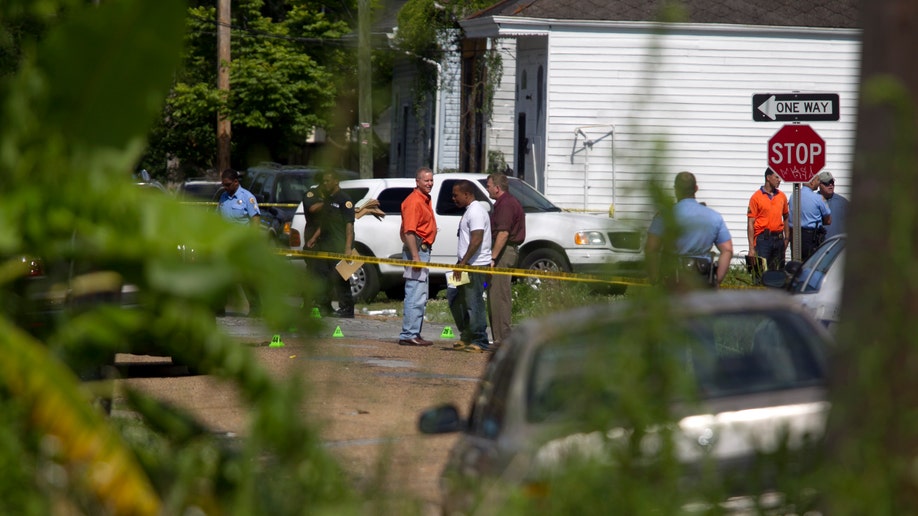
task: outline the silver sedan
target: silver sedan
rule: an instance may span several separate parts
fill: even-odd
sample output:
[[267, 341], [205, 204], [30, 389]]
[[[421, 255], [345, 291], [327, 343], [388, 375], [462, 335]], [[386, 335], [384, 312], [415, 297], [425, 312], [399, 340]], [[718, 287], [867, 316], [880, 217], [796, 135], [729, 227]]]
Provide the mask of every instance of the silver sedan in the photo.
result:
[[[424, 434], [460, 433], [441, 478], [444, 513], [497, 512], [509, 500], [537, 500], [538, 506], [564, 512], [599, 509], [604, 513], [633, 513], [636, 489], [666, 493], [653, 501], [663, 513], [681, 512], [692, 506], [725, 509], [739, 498], [751, 498], [751, 504], [801, 504], [801, 493], [812, 493], [802, 475], [823, 432], [828, 406], [825, 387], [831, 336], [782, 291], [695, 292], [671, 297], [635, 296], [630, 301], [576, 309], [523, 323], [492, 357], [466, 419], [452, 403], [422, 412], [419, 427]], [[600, 470], [597, 505], [577, 506]], [[542, 505], [565, 498], [577, 500], [574, 505]], [[792, 494], [782, 482], [790, 475], [798, 492]], [[583, 475], [572, 483], [570, 475]]]

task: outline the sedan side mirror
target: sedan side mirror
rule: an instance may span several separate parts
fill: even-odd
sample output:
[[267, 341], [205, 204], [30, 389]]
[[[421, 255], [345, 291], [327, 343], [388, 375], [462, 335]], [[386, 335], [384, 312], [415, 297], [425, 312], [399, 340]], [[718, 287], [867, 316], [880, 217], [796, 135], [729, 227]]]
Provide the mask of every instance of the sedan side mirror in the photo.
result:
[[764, 286], [771, 288], [786, 288], [788, 277], [784, 270], [770, 270], [764, 272], [762, 275], [762, 282]]
[[420, 416], [418, 426], [421, 433], [428, 434], [438, 434], [458, 432], [464, 429], [466, 425], [465, 421], [460, 418], [458, 410], [455, 405], [449, 404], [445, 404], [424, 411]]

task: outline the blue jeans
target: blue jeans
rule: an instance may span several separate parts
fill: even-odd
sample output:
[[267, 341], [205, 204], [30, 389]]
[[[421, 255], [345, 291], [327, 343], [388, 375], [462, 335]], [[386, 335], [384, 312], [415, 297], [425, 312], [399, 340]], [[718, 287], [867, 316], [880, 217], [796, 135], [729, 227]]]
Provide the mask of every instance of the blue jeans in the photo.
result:
[[[756, 236], [755, 247], [756, 255], [766, 260], [767, 264], [767, 270], [783, 270], [785, 263], [785, 256], [786, 252], [784, 244], [783, 237], [767, 237], [763, 234]], [[756, 284], [761, 283], [761, 279], [757, 274], [754, 278]]]
[[487, 280], [489, 275], [484, 273], [470, 272], [469, 276], [470, 282], [459, 286], [455, 289], [448, 289], [447, 297], [450, 310], [460, 334], [460, 340], [467, 343], [473, 343], [484, 349], [488, 349], [489, 343], [487, 332], [487, 319], [486, 306], [483, 296]]
[[[399, 339], [410, 339], [421, 336], [428, 297], [428, 281], [429, 275], [425, 274], [423, 280], [405, 279], [405, 295], [403, 313], [403, 324]], [[430, 262], [430, 251], [418, 251], [421, 262]], [[403, 250], [402, 259], [407, 261], [412, 259], [406, 250]]]

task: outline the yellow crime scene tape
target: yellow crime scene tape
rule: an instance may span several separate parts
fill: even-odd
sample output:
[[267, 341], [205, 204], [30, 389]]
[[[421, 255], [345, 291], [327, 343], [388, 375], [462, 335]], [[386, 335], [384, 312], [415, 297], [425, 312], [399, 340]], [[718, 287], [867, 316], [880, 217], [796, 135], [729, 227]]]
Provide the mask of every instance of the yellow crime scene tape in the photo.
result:
[[[479, 267], [471, 266], [459, 266], [455, 264], [428, 263], [389, 258], [382, 258], [360, 255], [358, 261], [369, 263], [402, 266], [421, 267], [469, 272], [484, 272], [490, 274], [508, 275], [512, 276], [553, 280], [633, 286], [650, 286], [651, 282], [638, 278], [610, 277], [554, 271], [535, 271], [531, 269]], [[278, 253], [290, 258], [297, 257], [307, 259], [327, 259], [355, 261], [355, 257], [337, 253], [306, 251], [283, 250]], [[259, 207], [272, 207], [295, 208], [300, 204], [284, 203], [260, 203]], [[720, 285], [721, 289], [761, 289], [765, 287], [755, 285], [736, 285], [726, 286]], [[216, 202], [205, 202], [183, 201], [182, 204], [197, 205], [209, 205], [216, 206]], [[566, 209], [565, 211], [578, 212], [587, 212], [591, 210]]]
[[378, 264], [384, 264], [407, 267], [415, 267], [505, 275], [532, 278], [593, 283], [602, 283], [616, 285], [641, 286], [649, 285], [647, 282], [637, 278], [611, 277], [550, 271], [536, 271], [529, 269], [507, 268], [497, 268], [474, 266], [461, 266], [454, 264], [416, 262], [407, 260], [359, 255], [358, 256], [327, 252], [283, 250], [278, 253], [291, 258], [326, 259], [357, 261]]
[[[218, 204], [217, 202], [209, 201], [180, 201], [180, 204], [186, 205], [199, 206], [212, 206], [216, 207]], [[291, 208], [295, 208], [299, 206], [299, 204], [285, 203], [259, 203], [259, 207], [272, 207]]]
[[[426, 263], [390, 258], [382, 258], [360, 255], [356, 256], [338, 253], [311, 251], [282, 250], [278, 253], [289, 258], [322, 259], [345, 260], [351, 262], [355, 261], [378, 264], [386, 264], [398, 266], [424, 267], [434, 269], [454, 270], [468, 272], [480, 272], [521, 277], [554, 280], [632, 286], [652, 286], [650, 282], [643, 278], [610, 277], [555, 271], [537, 271], [529, 269], [509, 268], [496, 268], [472, 266], [459, 266], [455, 264], [448, 264], [432, 262]], [[760, 285], [720, 285], [719, 289], [765, 289]]]

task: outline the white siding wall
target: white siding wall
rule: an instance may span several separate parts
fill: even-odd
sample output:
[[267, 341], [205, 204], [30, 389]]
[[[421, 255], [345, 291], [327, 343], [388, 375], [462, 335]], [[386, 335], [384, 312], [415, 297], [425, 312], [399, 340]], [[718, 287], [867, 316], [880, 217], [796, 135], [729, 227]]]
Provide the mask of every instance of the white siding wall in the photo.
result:
[[494, 41], [494, 45], [502, 59], [503, 71], [500, 85], [495, 91], [492, 117], [488, 132], [487, 142], [488, 150], [501, 152], [508, 165], [512, 168], [516, 168], [514, 162], [515, 138], [516, 62], [517, 47], [515, 38], [501, 38]]
[[[548, 54], [548, 103], [546, 195], [562, 207], [606, 211], [615, 200], [616, 217], [648, 220], [653, 210], [646, 193], [648, 179], [658, 171], [670, 192], [674, 173], [684, 170], [695, 172], [699, 183], [697, 198], [723, 214], [733, 236], [736, 253], [746, 250], [746, 209], [751, 193], [764, 183], [763, 173], [767, 165], [767, 140], [782, 126], [782, 122], [753, 122], [751, 97], [754, 93], [819, 92], [840, 94], [840, 122], [810, 122], [826, 142], [826, 168], [837, 177], [837, 193], [849, 196], [857, 105], [860, 42], [849, 31], [834, 35], [825, 30], [808, 37], [778, 32], [696, 31], [672, 32], [658, 39], [642, 31], [593, 32], [555, 27], [550, 34]], [[585, 195], [586, 152], [575, 152], [575, 132], [579, 126], [614, 125], [614, 137], [598, 142], [589, 152], [589, 181]], [[593, 128], [586, 131], [598, 137], [604, 129]], [[666, 145], [663, 153], [653, 151], [657, 143]], [[654, 56], [650, 45], [656, 45], [659, 54]], [[790, 197], [791, 184], [784, 189]]]
[[439, 168], [457, 170], [459, 165], [460, 131], [461, 99], [461, 56], [457, 47], [453, 46], [451, 52], [446, 52], [444, 60], [441, 64], [440, 93], [440, 107], [441, 111], [439, 125], [440, 137], [438, 141], [438, 156]]

